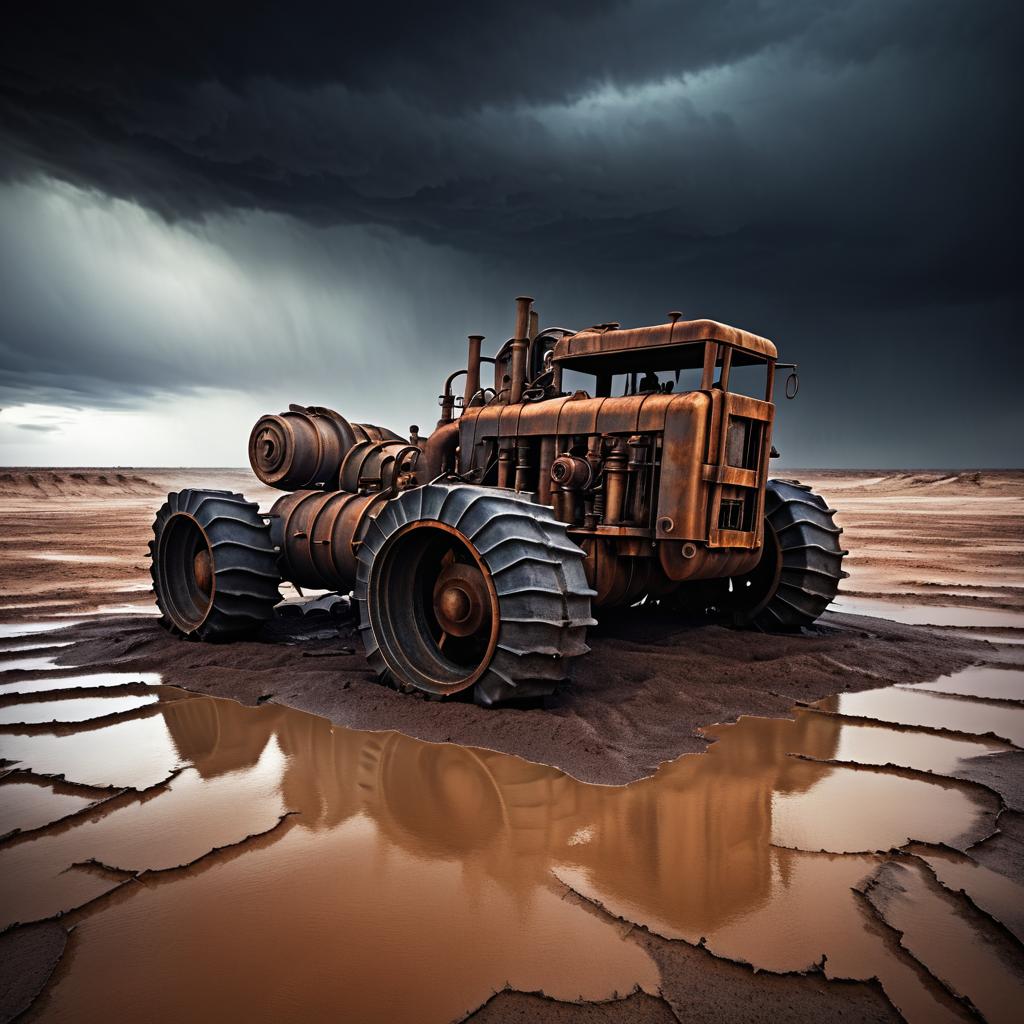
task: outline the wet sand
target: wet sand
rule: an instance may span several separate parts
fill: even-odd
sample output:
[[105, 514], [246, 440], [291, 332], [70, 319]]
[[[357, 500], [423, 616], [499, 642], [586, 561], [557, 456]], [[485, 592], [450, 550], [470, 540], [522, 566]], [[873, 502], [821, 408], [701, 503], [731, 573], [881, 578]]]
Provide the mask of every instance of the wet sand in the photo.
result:
[[[937, 608], [953, 625], [934, 628], [842, 613], [798, 638], [745, 634], [638, 608], [595, 630], [593, 651], [573, 687], [538, 709], [495, 711], [398, 695], [370, 679], [345, 605], [286, 607], [257, 643], [213, 647], [172, 640], [147, 613], [145, 542], [153, 509], [168, 488], [230, 485], [266, 502], [244, 473], [101, 471], [11, 473], [0, 499], [0, 757], [10, 763], [0, 785], [0, 958], [20, 979], [15, 995], [35, 1019], [310, 1019], [343, 1009], [357, 1020], [752, 1020], [752, 1008], [781, 1019], [915, 1020], [999, 1018], [1021, 1000], [1024, 688], [1016, 615], [1024, 615], [1024, 475], [801, 474], [839, 507], [851, 550], [849, 597], [883, 613], [890, 607]], [[995, 629], [981, 612], [1006, 614]]]

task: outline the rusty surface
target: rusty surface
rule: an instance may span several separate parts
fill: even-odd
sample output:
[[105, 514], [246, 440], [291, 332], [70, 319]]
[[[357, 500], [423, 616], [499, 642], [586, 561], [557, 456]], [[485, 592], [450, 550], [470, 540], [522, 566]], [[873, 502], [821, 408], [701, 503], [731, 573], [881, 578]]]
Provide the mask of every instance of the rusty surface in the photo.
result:
[[302, 490], [285, 495], [276, 502], [271, 511], [271, 539], [279, 554], [279, 567], [284, 577], [299, 586], [317, 589], [348, 590], [355, 575], [354, 541], [368, 512], [386, 500], [386, 495], [377, 492], [361, 495], [343, 491], [325, 492], [314, 490]]
[[356, 444], [403, 440], [391, 431], [372, 424], [351, 423], [335, 411], [321, 407], [304, 407], [292, 404], [288, 411], [275, 415], [265, 415], [258, 420], [250, 435], [249, 452], [250, 463], [256, 476], [265, 483], [283, 490], [298, 490], [310, 487], [338, 488], [338, 474], [344, 458]]
[[[481, 355], [482, 335], [469, 335], [466, 367], [450, 373], [442, 384], [438, 425], [426, 439], [413, 426], [407, 439], [382, 428], [350, 422], [332, 409], [292, 405], [286, 413], [261, 417], [251, 433], [249, 452], [254, 472], [264, 482], [293, 493], [279, 500], [269, 515], [280, 575], [298, 586], [346, 591], [354, 589], [360, 550], [382, 505], [434, 481], [496, 489], [523, 502], [550, 506], [584, 565], [594, 608], [625, 606], [644, 599], [672, 599], [692, 611], [712, 611], [741, 624], [791, 628], [813, 623], [833, 597], [842, 574], [838, 533], [824, 500], [796, 484], [776, 487], [771, 511], [765, 506], [775, 407], [773, 403], [777, 350], [768, 339], [710, 320], [686, 320], [673, 311], [669, 323], [626, 330], [611, 322], [577, 332], [561, 327], [543, 328], [531, 297], [517, 297], [512, 337], [491, 358]], [[454, 625], [474, 587], [455, 594], [441, 579], [423, 581], [419, 614]], [[733, 390], [737, 367], [762, 371], [757, 397]], [[591, 388], [562, 392], [562, 370], [592, 375]], [[530, 602], [565, 601], [525, 579]], [[786, 537], [766, 545], [766, 523], [773, 514]], [[217, 567], [195, 563], [195, 580], [216, 579]], [[481, 385], [482, 362], [494, 363], [493, 388]], [[402, 515], [421, 518], [423, 501], [404, 504]], [[525, 641], [562, 653], [562, 646], [538, 637]], [[527, 543], [529, 531], [519, 538], [514, 527], [502, 543]], [[520, 559], [545, 560], [523, 548]], [[456, 395], [455, 381], [465, 376], [463, 394]], [[751, 593], [734, 595], [733, 580]], [[519, 617], [533, 619], [528, 606]]]

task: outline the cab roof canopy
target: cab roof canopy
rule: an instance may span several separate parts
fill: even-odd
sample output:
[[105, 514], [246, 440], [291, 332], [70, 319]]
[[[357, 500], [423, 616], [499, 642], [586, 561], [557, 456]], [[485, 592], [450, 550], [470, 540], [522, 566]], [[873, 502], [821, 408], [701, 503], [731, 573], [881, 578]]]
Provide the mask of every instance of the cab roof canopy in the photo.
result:
[[751, 365], [778, 358], [775, 345], [769, 340], [733, 327], [710, 320], [702, 319], [628, 329], [598, 327], [565, 336], [556, 343], [552, 353], [552, 360], [565, 368], [596, 375], [698, 368], [704, 364], [704, 343], [713, 342], [732, 347], [732, 365]]

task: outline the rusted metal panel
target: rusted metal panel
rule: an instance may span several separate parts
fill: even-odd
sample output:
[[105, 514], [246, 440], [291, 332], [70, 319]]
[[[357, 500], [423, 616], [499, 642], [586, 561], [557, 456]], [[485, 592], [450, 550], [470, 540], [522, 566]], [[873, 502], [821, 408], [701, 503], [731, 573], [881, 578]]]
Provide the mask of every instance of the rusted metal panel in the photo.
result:
[[772, 341], [715, 321], [701, 319], [623, 330], [588, 330], [564, 337], [556, 344], [552, 359], [564, 367], [589, 372], [628, 372], [615, 367], [638, 369], [670, 369], [702, 366], [704, 342], [715, 342], [728, 346], [737, 352], [737, 364], [776, 358], [778, 353]]
[[[441, 421], [431, 437], [403, 439], [379, 428], [349, 423], [331, 410], [293, 406], [288, 413], [260, 420], [250, 445], [255, 470], [277, 486], [319, 486], [279, 503], [282, 561], [291, 577], [305, 585], [346, 585], [354, 568], [352, 548], [372, 497], [420, 486], [435, 475], [455, 471], [465, 480], [530, 492], [538, 502], [552, 506], [584, 551], [598, 605], [620, 603], [667, 590], [681, 580], [707, 578], [748, 569], [763, 544], [764, 495], [774, 409], [772, 403], [729, 392], [731, 367], [761, 362], [770, 373], [777, 351], [768, 339], [707, 319], [622, 330], [611, 324], [581, 332], [540, 332], [531, 299], [519, 298], [514, 335], [490, 361], [481, 355], [481, 336], [469, 337], [466, 368], [446, 378]], [[696, 391], [636, 390], [636, 376], [656, 369], [702, 368], [702, 388]], [[563, 366], [596, 373], [595, 395], [558, 393]], [[632, 374], [632, 393], [611, 398], [612, 374]], [[495, 363], [495, 393], [480, 388], [481, 361]], [[464, 372], [467, 380], [460, 414], [451, 383]]]
[[[472, 688], [479, 703], [531, 699], [551, 693], [568, 675], [570, 661], [583, 654], [592, 609], [667, 597], [678, 607], [728, 614], [734, 624], [802, 626], [821, 614], [845, 574], [832, 510], [794, 481], [766, 481], [771, 447], [775, 346], [766, 339], [711, 320], [684, 321], [674, 312], [668, 325], [623, 330], [609, 323], [579, 333], [555, 326], [542, 330], [531, 298], [518, 298], [513, 336], [491, 357], [481, 355], [482, 335], [469, 335], [466, 368], [449, 373], [442, 386], [439, 422], [427, 438], [413, 425], [405, 438], [374, 425], [351, 423], [329, 408], [296, 406], [258, 421], [249, 440], [250, 461], [260, 480], [290, 492], [267, 514], [229, 492], [185, 491], [169, 496], [154, 525], [154, 579], [161, 608], [180, 629], [222, 637], [258, 625], [270, 615], [280, 576], [302, 586], [353, 592], [370, 665], [393, 682], [442, 695]], [[730, 392], [735, 368], [759, 364], [766, 371], [765, 401]], [[563, 367], [595, 375], [593, 383], [571, 395], [562, 394]], [[209, 525], [224, 527], [217, 541], [186, 525], [205, 508]], [[700, 388], [675, 394], [683, 369], [700, 370]], [[215, 608], [219, 621], [197, 620], [175, 603], [180, 593], [206, 617]], [[806, 524], [809, 515], [822, 543], [809, 544], [790, 527]], [[494, 389], [480, 382], [483, 362], [494, 364]], [[253, 564], [217, 566], [228, 552]], [[466, 376], [461, 398], [453, 384]]]
[[282, 577], [300, 586], [346, 591], [354, 586], [356, 566], [354, 546], [366, 516], [378, 505], [387, 500], [388, 495], [380, 492], [362, 495], [342, 491], [324, 492], [316, 490], [295, 491], [280, 498], [271, 509], [271, 539], [278, 550], [279, 567]]
[[658, 540], [700, 541], [706, 539], [706, 514], [707, 488], [702, 477], [712, 399], [707, 392], [693, 392], [675, 396], [666, 414], [660, 484], [658, 490], [656, 536]]

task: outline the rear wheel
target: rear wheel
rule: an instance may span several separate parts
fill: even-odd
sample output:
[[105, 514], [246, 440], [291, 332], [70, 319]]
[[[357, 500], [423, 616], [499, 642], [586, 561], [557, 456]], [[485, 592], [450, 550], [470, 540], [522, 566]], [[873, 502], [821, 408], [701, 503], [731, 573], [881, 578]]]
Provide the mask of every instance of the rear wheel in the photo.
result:
[[368, 521], [359, 550], [355, 598], [360, 610], [360, 626], [369, 662], [381, 677], [400, 686], [443, 696], [471, 690], [477, 702], [487, 705], [548, 695], [568, 676], [573, 659], [586, 652], [585, 630], [591, 623], [589, 590], [583, 567], [583, 552], [571, 541], [551, 510], [503, 491], [466, 485], [432, 484], [399, 494]]
[[272, 614], [273, 607], [280, 599], [276, 556], [268, 529], [255, 503], [246, 502], [241, 494], [228, 491], [188, 489], [168, 495], [168, 501], [160, 508], [153, 525], [154, 539], [149, 545], [152, 560], [151, 573], [162, 625], [176, 633], [203, 640], [229, 639], [255, 632]]

